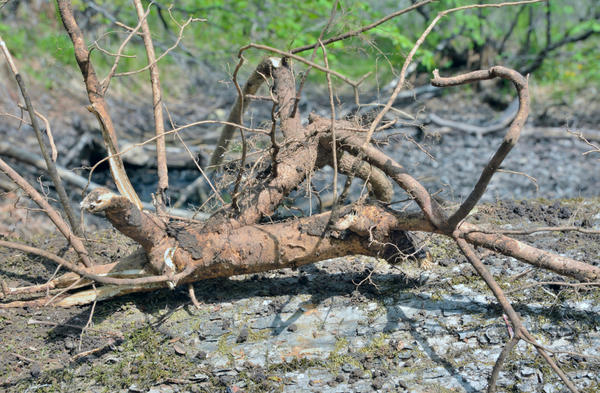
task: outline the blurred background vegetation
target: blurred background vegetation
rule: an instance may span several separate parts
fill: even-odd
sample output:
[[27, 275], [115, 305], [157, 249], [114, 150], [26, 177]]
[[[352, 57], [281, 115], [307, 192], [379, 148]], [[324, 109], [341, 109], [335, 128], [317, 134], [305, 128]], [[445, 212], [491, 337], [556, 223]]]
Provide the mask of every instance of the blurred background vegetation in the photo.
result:
[[[499, 63], [532, 75], [536, 83], [549, 85], [561, 93], [573, 94], [587, 86], [600, 84], [600, 38], [600, 2], [596, 0], [562, 1], [552, 0], [546, 3], [464, 11], [449, 15], [438, 24], [417, 54], [413, 76], [434, 69], [475, 69]], [[325, 0], [284, 1], [264, 0], [213, 1], [209, 0], [179, 0], [172, 3], [160, 0], [153, 3], [149, 19], [158, 53], [164, 51], [176, 41], [180, 24], [190, 17], [205, 19], [187, 26], [181, 45], [161, 62], [163, 84], [170, 95], [185, 96], [220, 80], [228, 80], [237, 60], [237, 49], [251, 42], [269, 45], [285, 50], [315, 42], [329, 19], [333, 2]], [[52, 89], [62, 87], [65, 77], [78, 77], [71, 44], [58, 18], [54, 2], [45, 0], [1, 0], [0, 5], [0, 33], [17, 59], [22, 60], [23, 73]], [[372, 88], [391, 81], [416, 40], [439, 11], [466, 4], [496, 2], [476, 0], [445, 0], [431, 3], [418, 10], [394, 19], [365, 34], [333, 44], [328, 48], [331, 67], [353, 78], [375, 71], [365, 84]], [[131, 3], [126, 0], [73, 0], [77, 18], [90, 46], [95, 42], [103, 49], [114, 53], [127, 33], [117, 22], [135, 27], [137, 19]], [[355, 29], [412, 4], [417, 1], [342, 0], [337, 5], [335, 18], [324, 38]], [[123, 53], [134, 57], [122, 58], [118, 71], [137, 70], [147, 64], [141, 38], [135, 37]], [[105, 75], [114, 59], [97, 49], [91, 54], [95, 65]], [[128, 92], [145, 84], [147, 76], [143, 73], [123, 81], [120, 88]], [[249, 64], [246, 73], [266, 54], [252, 49], [245, 54]], [[323, 82], [323, 76], [313, 72], [310, 77], [316, 82]], [[309, 57], [312, 51], [305, 51], [302, 56]], [[315, 61], [322, 62], [322, 55], [318, 54]]]

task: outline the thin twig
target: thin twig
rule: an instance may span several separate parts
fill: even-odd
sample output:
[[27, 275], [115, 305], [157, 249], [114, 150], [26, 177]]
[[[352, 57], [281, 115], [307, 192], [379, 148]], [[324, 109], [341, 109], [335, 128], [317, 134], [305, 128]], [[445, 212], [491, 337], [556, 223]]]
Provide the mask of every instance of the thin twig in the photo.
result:
[[168, 281], [172, 281], [176, 282], [190, 275], [194, 271], [194, 266], [189, 266], [182, 272], [172, 275], [165, 274], [156, 276], [148, 276], [130, 279], [109, 277], [101, 275], [90, 273], [85, 269], [78, 266], [56, 255], [40, 249], [13, 242], [0, 240], [0, 247], [5, 247], [20, 250], [29, 253], [41, 256], [61, 265], [85, 278], [104, 284], [125, 285], [132, 285], [156, 283], [163, 283]]
[[[177, 131], [175, 133], [176, 137], [177, 137], [184, 147], [184, 148], [190, 157], [201, 174], [202, 177], [207, 183], [219, 201], [225, 206], [225, 202], [205, 172], [199, 164], [197, 160], [194, 155]], [[175, 124], [170, 113], [166, 107], [166, 111], [171, 125], [171, 127], [175, 127]], [[177, 129], [174, 129], [164, 133], [166, 135], [174, 132]]]
[[239, 49], [241, 53], [251, 48], [262, 50], [278, 54], [284, 57], [290, 58], [310, 66], [323, 72], [331, 74], [353, 87], [357, 87], [363, 82], [365, 77], [362, 78], [357, 81], [354, 81], [336, 71], [329, 69], [295, 54], [272, 47], [265, 45], [251, 43]]
[[[301, 79], [299, 86], [296, 93], [296, 98], [292, 112], [291, 117], [295, 117], [296, 112], [300, 101], [303, 88], [305, 83], [312, 68], [310, 65], [304, 72]], [[339, 0], [335, 0], [334, 4], [332, 5], [329, 18], [327, 22], [323, 28], [322, 28], [316, 43], [321, 43], [321, 41], [333, 22], [336, 12], [338, 6]], [[310, 57], [310, 62], [314, 61], [319, 45], [315, 45], [312, 53]], [[327, 69], [329, 67], [326, 65]]]
[[70, 358], [70, 361], [75, 361], [86, 356], [99, 352], [112, 345], [115, 343], [114, 339], [109, 339], [109, 340], [106, 344], [96, 348], [94, 348], [90, 350], [78, 353], [74, 355]]
[[[362, 33], [372, 29], [384, 23], [389, 20], [414, 10], [427, 4], [432, 2], [434, 0], [425, 0], [406, 8], [402, 10], [397, 11], [382, 18], [370, 24], [353, 31], [344, 33], [326, 40], [322, 42], [325, 45], [358, 35]], [[318, 47], [321, 44], [317, 43], [307, 45], [290, 50], [294, 54]]]
[[141, 26], [145, 48], [149, 65], [150, 79], [152, 88], [154, 121], [155, 125], [155, 135], [158, 136], [156, 140], [157, 168], [158, 180], [156, 198], [157, 203], [156, 207], [158, 212], [162, 212], [165, 208], [166, 192], [169, 186], [168, 177], [168, 171], [165, 144], [164, 131], [164, 123], [162, 103], [162, 92], [160, 82], [160, 76], [150, 30], [148, 22], [142, 5], [141, 0], [134, 0], [134, 4], [136, 9]]
[[[88, 319], [86, 324], [82, 329], [80, 335], [79, 346], [78, 350], [81, 351], [81, 348], [85, 331], [91, 327], [94, 313], [97, 302], [97, 296], [96, 296], [92, 305]], [[96, 291], [96, 287], [95, 284], [91, 284], [94, 291]]]
[[[56, 162], [58, 154], [58, 152], [55, 144], [51, 127], [49, 120], [39, 112], [36, 109], [35, 114], [44, 122], [45, 128], [45, 132], [47, 135], [51, 150], [51, 157], [53, 162]], [[27, 108], [18, 103], [19, 108], [27, 110]]]
[[[337, 150], [336, 141], [335, 118], [335, 106], [333, 96], [333, 90], [330, 73], [326, 73], [327, 84], [329, 96], [330, 109], [331, 115], [331, 133], [332, 155], [333, 179], [333, 198], [337, 203], [337, 187], [338, 173]], [[329, 69], [329, 66], [326, 49], [323, 43], [319, 40], [323, 54], [323, 58], [324, 62], [326, 68]]]
[[178, 46], [183, 37], [184, 30], [190, 23], [195, 22], [202, 21], [206, 21], [206, 19], [198, 18], [188, 18], [183, 24], [179, 25], [179, 32], [177, 38], [175, 42], [172, 46], [168, 48], [159, 56], [151, 63], [141, 68], [136, 70], [119, 73], [114, 74], [114, 77], [120, 77], [132, 75], [142, 72], [157, 64], [161, 60], [168, 54]]
[[527, 174], [523, 172], [503, 169], [498, 169], [497, 172], [501, 173], [505, 173], [518, 175], [523, 176], [530, 180], [534, 185], [536, 189], [536, 193], [539, 192], [539, 187], [536, 178]]
[[60, 200], [61, 204], [73, 231], [77, 236], [81, 236], [83, 232], [79, 223], [71, 206], [70, 200], [66, 192], [56, 169], [55, 162], [57, 153], [52, 138], [48, 121], [42, 115], [41, 118], [45, 121], [49, 137], [51, 141], [52, 151], [52, 157], [48, 154], [41, 130], [38, 124], [37, 119], [38, 114], [34, 108], [26, 88], [25, 83], [18, 69], [15, 64], [9, 51], [2, 37], [0, 35], [0, 49], [3, 53], [20, 89], [21, 93], [26, 105], [27, 110], [29, 114], [32, 127], [34, 130], [42, 155], [46, 163], [47, 171], [54, 185]]
[[150, 11], [153, 1], [148, 5], [148, 6], [142, 18], [138, 18], [139, 21], [135, 28], [131, 29], [128, 35], [121, 43], [115, 55], [110, 55], [115, 57], [113, 64], [107, 75], [100, 83], [102, 90], [101, 94], [104, 95], [108, 90], [111, 81], [116, 72], [116, 70], [120, 61], [121, 57], [124, 57], [122, 53], [126, 46], [133, 36], [137, 34], [142, 25], [142, 22], [145, 21]]
[[[242, 141], [242, 155], [238, 170], [232, 195], [232, 205], [235, 210], [239, 212], [238, 199], [239, 193], [239, 189], [244, 171], [248, 147], [245, 134], [242, 128], [240, 128], [240, 134]], [[244, 95], [238, 81], [238, 73], [245, 60], [245, 59], [241, 53], [238, 54], [239, 60], [233, 73], [232, 80], [237, 91], [240, 108], [244, 108]], [[243, 125], [243, 117], [244, 111], [240, 109], [237, 121], [238, 124]]]
[[3, 172], [29, 196], [44, 212], [68, 241], [75, 250], [84, 265], [90, 268], [93, 264], [89, 257], [89, 255], [87, 250], [79, 237], [76, 236], [71, 230], [68, 225], [59, 214], [38, 191], [33, 188], [28, 182], [8, 165], [5, 161], [0, 158], [0, 171]]

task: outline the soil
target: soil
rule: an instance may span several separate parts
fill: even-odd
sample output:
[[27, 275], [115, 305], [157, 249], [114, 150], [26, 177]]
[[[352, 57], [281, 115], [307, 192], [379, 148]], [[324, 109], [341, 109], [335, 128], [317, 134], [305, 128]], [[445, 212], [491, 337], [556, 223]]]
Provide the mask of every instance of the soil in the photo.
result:
[[[354, 257], [320, 262], [312, 266], [196, 283], [195, 290], [202, 307], [195, 309], [183, 288], [127, 296], [86, 307], [0, 309], [0, 337], [4, 353], [0, 359], [0, 391], [77, 392], [244, 392], [295, 391], [344, 392], [351, 391], [474, 392], [483, 390], [494, 362], [509, 334], [496, 301], [454, 246], [444, 238], [419, 236], [430, 257], [423, 261], [409, 261], [393, 266], [372, 258]], [[569, 135], [564, 138], [524, 137], [505, 163], [505, 169], [530, 175], [498, 174], [471, 219], [484, 226], [508, 229], [539, 226], [572, 225], [600, 230], [600, 201], [597, 197], [600, 172], [594, 155], [581, 156], [589, 147]], [[529, 329], [547, 346], [558, 351], [559, 363], [582, 391], [600, 391], [600, 298], [597, 290], [534, 283], [564, 280], [554, 274], [530, 269], [516, 260], [490, 253], [483, 260], [509, 294]], [[384, 149], [452, 204], [465, 196], [501, 139], [500, 133], [480, 139], [464, 133], [437, 134], [430, 125], [425, 132], [413, 128], [393, 130], [405, 135], [386, 134]], [[41, 213], [12, 206], [32, 207], [16, 192], [8, 192], [0, 200], [0, 236], [34, 244], [66, 257], [72, 256], [65, 243]], [[39, 94], [39, 106], [50, 117], [60, 152], [72, 149], [85, 132], [95, 132], [81, 90], [69, 96]], [[510, 357], [499, 381], [501, 392], [559, 392], [565, 389], [530, 347], [521, 342]], [[412, 112], [424, 107], [456, 119], [481, 122], [497, 114], [499, 109], [484, 102], [483, 93], [455, 92], [406, 104]], [[564, 126], [564, 120], [578, 119], [577, 127], [594, 128], [600, 120], [600, 106], [589, 95], [568, 108], [540, 99], [534, 104], [529, 126]], [[598, 235], [569, 232], [545, 232], [520, 238], [533, 245], [595, 264], [600, 264]], [[43, 284], [56, 270], [48, 261], [0, 248], [0, 278], [10, 286]], [[101, 219], [86, 216], [91, 247], [98, 261], [110, 262], [132, 251], [136, 246], [108, 227]], [[132, 140], [145, 134], [151, 111], [150, 107], [118, 101], [114, 107], [118, 130], [127, 129]], [[195, 109], [181, 102], [170, 107], [176, 122], [224, 117], [233, 97], [206, 98], [206, 105]], [[1, 120], [0, 131], [7, 140], [36, 152], [32, 130]], [[154, 188], [154, 169], [128, 167], [145, 200]], [[200, 139], [207, 158], [215, 135], [192, 131], [184, 135], [187, 140]], [[173, 175], [173, 188], [188, 183], [196, 173], [184, 170]], [[36, 173], [15, 161], [10, 162], [35, 182]], [[93, 181], [108, 183], [107, 170], [100, 167]], [[76, 159], [92, 163], [97, 152], [86, 151]], [[331, 176], [325, 171], [320, 182], [324, 185]], [[361, 193], [361, 184], [355, 185], [354, 194]], [[4, 97], [2, 102], [8, 106], [11, 97]], [[264, 113], [256, 109], [257, 122]]]
[[[320, 262], [313, 266], [197, 283], [194, 288], [202, 307], [195, 309], [183, 288], [127, 296], [85, 307], [0, 309], [0, 334], [5, 352], [0, 361], [1, 389], [5, 391], [83, 392], [142, 391], [166, 392], [367, 391], [480, 391], [508, 333], [499, 308], [484, 285], [451, 243], [440, 237], [419, 237], [429, 252], [429, 263], [409, 261], [393, 266], [374, 258], [354, 257]], [[584, 392], [600, 388], [600, 363], [586, 355], [600, 356], [600, 300], [597, 290], [575, 290], [551, 284], [526, 287], [534, 282], [563, 280], [555, 274], [532, 270], [510, 258], [489, 254], [483, 259], [505, 289], [525, 288], [509, 295], [531, 331], [546, 345], [557, 350], [579, 353], [558, 355], [562, 366]], [[600, 200], [577, 200], [550, 202], [529, 201], [482, 205], [471, 219], [481, 225], [512, 228], [554, 225], [578, 225], [600, 228]], [[500, 378], [500, 388], [509, 391], [562, 391], [556, 378], [526, 345], [517, 347]], [[600, 265], [600, 244], [595, 236], [572, 232], [546, 232], [522, 238], [532, 244]], [[4, 261], [0, 276], [10, 286], [43, 283], [55, 269], [46, 261], [1, 249], [0, 258]], [[133, 244], [112, 230], [93, 234], [94, 253], [106, 261], [115, 259], [131, 251]], [[44, 247], [56, 252], [64, 248], [67, 243], [56, 235], [46, 238]], [[81, 332], [93, 312], [90, 327]]]

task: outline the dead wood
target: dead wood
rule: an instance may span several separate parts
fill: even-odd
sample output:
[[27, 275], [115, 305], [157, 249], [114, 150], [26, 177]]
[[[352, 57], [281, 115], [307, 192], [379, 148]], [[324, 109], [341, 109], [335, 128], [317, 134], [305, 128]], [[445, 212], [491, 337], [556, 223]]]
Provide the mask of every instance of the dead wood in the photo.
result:
[[90, 53], [85, 42], [83, 35], [73, 15], [71, 2], [67, 0], [57, 0], [58, 8], [64, 26], [72, 41], [77, 62], [83, 76], [90, 103], [88, 110], [96, 116], [99, 123], [105, 145], [110, 155], [109, 162], [112, 176], [119, 191], [126, 196], [141, 208], [141, 203], [125, 171], [122, 160], [118, 154], [118, 139], [108, 109], [104, 96], [104, 90], [99, 81], [90, 58]]
[[[35, 155], [30, 152], [13, 145], [4, 142], [0, 142], [0, 155], [5, 156], [34, 167], [40, 170], [45, 170], [45, 162], [41, 157]], [[55, 165], [58, 174], [62, 180], [69, 184], [82, 190], [93, 191], [101, 186], [69, 170], [59, 164]], [[206, 213], [174, 208], [168, 208], [167, 213], [174, 216], [191, 219], [191, 218], [204, 219], [208, 217]], [[149, 202], [142, 202], [143, 210], [152, 211], [156, 208]], [[9, 187], [7, 183], [6, 190], [11, 189], [15, 187]]]
[[[358, 96], [359, 81], [354, 81], [329, 68], [325, 44], [342, 38], [335, 37], [296, 51], [320, 47], [324, 56], [325, 67], [292, 53], [262, 45], [250, 44], [240, 50], [234, 80], [238, 95], [210, 164], [217, 167], [235, 130], [240, 129], [243, 144], [242, 157], [234, 171], [230, 204], [213, 188], [220, 208], [204, 222], [191, 222], [145, 211], [124, 171], [115, 133], [103, 95], [105, 90], [96, 77], [83, 36], [75, 20], [68, 0], [57, 0], [61, 17], [74, 46], [76, 58], [85, 81], [92, 112], [97, 116], [108, 151], [112, 174], [121, 196], [103, 187], [94, 188], [81, 202], [81, 207], [91, 213], [104, 215], [113, 227], [140, 245], [142, 250], [119, 262], [107, 265], [93, 265], [82, 244], [47, 201], [1, 159], [0, 168], [44, 210], [68, 240], [86, 266], [81, 266], [36, 247], [0, 240], [0, 245], [45, 257], [71, 271], [38, 287], [13, 288], [3, 285], [4, 297], [16, 294], [40, 295], [37, 299], [2, 303], [0, 307], [40, 306], [50, 303], [62, 306], [90, 303], [124, 294], [192, 283], [201, 280], [301, 266], [332, 258], [358, 254], [381, 258], [390, 263], [400, 263], [415, 251], [407, 231], [416, 231], [440, 234], [453, 240], [492, 292], [513, 326], [514, 333], [492, 371], [489, 390], [493, 391], [501, 364], [518, 340], [531, 343], [571, 391], [578, 391], [547, 351], [527, 330], [501, 288], [482, 262], [474, 247], [482, 247], [580, 281], [597, 283], [600, 279], [599, 267], [536, 248], [500, 233], [492, 233], [468, 222], [469, 215], [484, 193], [490, 181], [518, 140], [529, 112], [529, 95], [527, 79], [516, 71], [499, 66], [451, 77], [441, 77], [436, 70], [431, 84], [438, 87], [454, 86], [497, 78], [509, 80], [515, 86], [519, 108], [496, 152], [484, 168], [470, 195], [454, 210], [441, 205], [424, 186], [399, 163], [371, 143], [372, 136], [404, 87], [408, 68], [417, 50], [438, 21], [447, 14], [469, 9], [535, 3], [541, 0], [527, 0], [510, 3], [470, 5], [442, 11], [430, 24], [409, 53], [390, 98], [366, 129], [352, 122], [336, 119], [332, 85], [328, 77], [331, 117], [310, 116], [305, 124], [297, 104], [296, 82], [291, 60], [296, 60], [348, 83]], [[277, 212], [294, 191], [310, 181], [311, 174], [330, 164], [337, 172], [348, 175], [345, 187], [337, 199], [337, 184], [333, 185], [335, 202], [331, 211], [306, 217], [276, 220]], [[273, 104], [271, 130], [266, 132], [272, 145], [250, 166], [243, 116], [249, 100], [263, 83], [268, 83]], [[242, 89], [237, 82], [237, 73], [244, 62], [243, 51], [256, 49], [279, 54], [284, 58], [269, 58], [258, 65]], [[153, 54], [151, 38], [141, 5], [137, 2], [137, 10], [146, 46], [154, 90], [159, 93], [158, 72]], [[421, 211], [409, 213], [395, 210], [384, 204], [392, 199], [392, 182], [402, 189]], [[344, 205], [352, 180], [356, 175], [371, 187], [375, 200], [360, 199]], [[177, 134], [179, 128], [169, 131], [156, 127], [158, 167], [163, 168], [158, 192], [162, 193], [167, 188], [163, 140], [167, 133]], [[154, 94], [155, 122], [161, 121], [160, 95]], [[93, 288], [72, 293], [66, 291], [89, 283]], [[49, 299], [43, 297], [45, 291], [63, 289]], [[406, 10], [416, 9], [424, 1]]]
[[445, 119], [433, 113], [429, 114], [429, 120], [436, 125], [443, 127], [448, 127], [456, 130], [474, 134], [480, 137], [486, 134], [503, 130], [509, 126], [518, 112], [518, 100], [514, 100], [506, 109], [502, 114], [500, 119], [498, 121], [491, 124], [480, 126], [474, 125], [467, 123]]
[[[246, 110], [251, 100], [243, 98], [248, 95], [254, 95], [266, 80], [270, 74], [270, 69], [276, 59], [266, 58], [255, 69], [248, 79], [242, 90], [243, 96], [238, 96], [231, 110], [227, 121], [231, 123], [236, 123], [240, 117]], [[232, 138], [236, 127], [229, 125], [225, 125], [221, 131], [219, 139], [209, 163], [209, 167], [213, 168], [219, 166]]]

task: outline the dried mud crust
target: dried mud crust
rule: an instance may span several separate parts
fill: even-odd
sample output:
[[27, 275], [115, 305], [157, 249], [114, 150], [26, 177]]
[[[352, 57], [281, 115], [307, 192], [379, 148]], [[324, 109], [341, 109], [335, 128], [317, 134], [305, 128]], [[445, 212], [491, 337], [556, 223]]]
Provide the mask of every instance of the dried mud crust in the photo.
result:
[[[392, 266], [373, 258], [353, 257], [323, 262], [296, 270], [289, 269], [222, 280], [208, 280], [194, 285], [202, 309], [193, 309], [184, 289], [158, 291], [99, 303], [95, 308], [92, 328], [80, 335], [92, 308], [0, 309], [0, 336], [5, 353], [0, 358], [0, 391], [24, 391], [30, 388], [50, 392], [176, 391], [207, 392], [229, 391], [260, 392], [430, 391], [444, 387], [443, 391], [470, 392], [481, 391], [508, 333], [498, 305], [453, 244], [443, 237], [423, 238], [433, 264], [427, 268], [415, 261]], [[600, 356], [600, 296], [597, 290], [567, 290], [557, 285], [541, 285], [520, 290], [509, 295], [528, 327], [547, 347], [569, 352], [558, 356], [561, 365], [582, 391], [593, 392], [600, 388], [600, 362], [576, 353]], [[577, 225], [600, 228], [600, 200], [577, 199], [557, 201], [507, 201], [479, 206], [471, 219], [480, 224], [510, 229], [554, 225]], [[560, 384], [531, 348], [522, 343], [515, 349], [498, 383], [502, 391], [561, 391]], [[534, 244], [599, 265], [600, 248], [597, 236], [568, 232], [546, 232], [523, 238]], [[483, 260], [507, 292], [538, 281], [555, 281], [561, 278], [551, 273], [533, 270], [513, 259], [489, 254]], [[2, 249], [0, 277], [10, 284], [41, 283], [54, 271], [46, 262]], [[130, 244], [111, 231], [97, 235], [95, 251], [108, 260], [126, 253]], [[51, 237], [44, 246], [57, 250], [64, 246], [62, 239]], [[77, 354], [98, 350], [82, 358]]]

